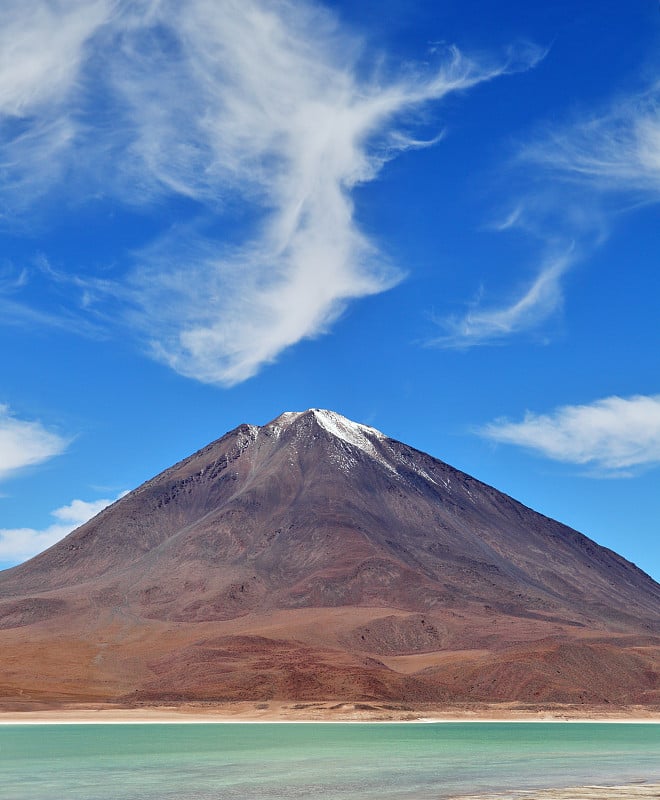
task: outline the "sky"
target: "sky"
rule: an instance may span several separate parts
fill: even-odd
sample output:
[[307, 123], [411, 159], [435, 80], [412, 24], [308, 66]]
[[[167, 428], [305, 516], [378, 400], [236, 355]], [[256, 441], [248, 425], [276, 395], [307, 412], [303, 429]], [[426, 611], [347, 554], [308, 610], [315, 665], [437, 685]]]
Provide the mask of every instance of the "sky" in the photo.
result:
[[660, 581], [660, 224], [660, 9], [656, 0], [531, 3], [520, 0], [362, 0], [358, 3], [284, 0], [3, 0], [0, 46], [0, 568], [20, 563], [60, 539], [110, 502], [241, 423], [265, 424], [285, 410], [329, 408], [423, 450], [612, 548]]

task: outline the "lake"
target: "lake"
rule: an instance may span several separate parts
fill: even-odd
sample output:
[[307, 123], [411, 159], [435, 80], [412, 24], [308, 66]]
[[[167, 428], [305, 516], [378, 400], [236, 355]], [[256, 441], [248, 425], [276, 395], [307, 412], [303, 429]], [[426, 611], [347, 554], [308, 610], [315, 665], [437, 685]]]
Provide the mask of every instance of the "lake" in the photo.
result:
[[660, 725], [601, 723], [367, 723], [191, 724], [38, 724], [0, 726], [0, 784], [2, 796], [16, 800], [231, 800], [311, 798], [363, 800], [381, 798], [396, 800], [436, 799], [485, 791], [572, 786], [593, 783], [617, 784], [641, 780], [660, 781]]

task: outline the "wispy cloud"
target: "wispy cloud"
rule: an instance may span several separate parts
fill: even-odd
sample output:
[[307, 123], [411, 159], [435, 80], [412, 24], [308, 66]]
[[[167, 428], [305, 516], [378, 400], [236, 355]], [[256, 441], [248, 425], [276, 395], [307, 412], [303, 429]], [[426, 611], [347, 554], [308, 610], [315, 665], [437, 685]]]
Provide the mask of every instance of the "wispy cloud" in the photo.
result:
[[644, 91], [615, 102], [605, 111], [580, 118], [562, 126], [548, 127], [530, 143], [521, 148], [509, 174], [511, 178], [518, 173], [524, 174], [522, 187], [519, 180], [514, 181], [517, 194], [509, 197], [510, 211], [490, 227], [497, 232], [533, 238], [539, 249], [539, 265], [536, 276], [528, 288], [508, 302], [498, 306], [483, 307], [481, 297], [464, 315], [439, 321], [446, 333], [432, 342], [443, 347], [466, 347], [503, 341], [507, 337], [536, 329], [548, 320], [562, 305], [563, 279], [573, 265], [606, 242], [616, 215], [641, 203], [657, 203], [660, 199], [660, 83]]
[[575, 259], [573, 252], [569, 252], [550, 257], [529, 287], [509, 305], [499, 307], [483, 308], [477, 304], [462, 317], [451, 317], [440, 322], [448, 333], [433, 340], [431, 344], [447, 347], [462, 348], [485, 343], [497, 343], [514, 334], [532, 328], [549, 317], [561, 306], [563, 299], [561, 280]]
[[98, 29], [108, 21], [114, 2], [110, 0], [60, 0], [56, 4], [45, 0], [7, 0], [3, 4], [0, 31], [0, 174], [2, 178], [0, 201], [0, 219], [26, 206], [50, 185], [62, 176], [72, 152], [77, 130], [75, 97], [81, 90], [81, 70], [88, 54], [87, 50], [90, 40]]
[[0, 563], [19, 563], [43, 551], [57, 542], [125, 494], [125, 492], [113, 499], [101, 499], [94, 501], [73, 500], [70, 504], [54, 510], [50, 513], [57, 521], [40, 530], [30, 528], [4, 529], [0, 528]]
[[106, 0], [60, 0], [54, 3], [43, 0], [3, 0], [3, 23], [0, 32], [0, 111], [10, 117], [25, 118], [43, 106], [61, 103], [71, 91], [77, 79], [85, 45], [94, 31], [106, 21], [113, 3]]
[[593, 467], [604, 475], [629, 474], [630, 469], [660, 465], [660, 394], [655, 396], [609, 397], [584, 405], [563, 406], [548, 414], [536, 414], [528, 411], [521, 422], [512, 422], [505, 419], [496, 420], [480, 429], [480, 434], [494, 441], [525, 447], [557, 461]]
[[0, 480], [5, 479], [21, 469], [41, 463], [63, 452], [66, 448], [69, 442], [65, 437], [47, 429], [40, 421], [28, 421], [19, 419], [14, 416], [7, 405], [0, 404]]
[[[386, 290], [402, 278], [355, 219], [352, 196], [355, 186], [375, 179], [384, 163], [404, 150], [432, 145], [404, 132], [423, 106], [501, 75], [531, 67], [545, 54], [528, 45], [495, 63], [476, 62], [451, 47], [436, 55], [436, 67], [388, 74], [382, 59], [369, 58], [361, 41], [341, 28], [337, 16], [306, 0], [247, 0], [119, 3], [62, 1], [56, 6], [32, 0], [20, 5], [17, 0], [10, 5], [12, 28], [23, 31], [21, 80], [14, 84], [9, 65], [0, 80], [7, 96], [0, 113], [22, 121], [0, 147], [9, 177], [3, 191], [18, 208], [38, 183], [42, 190], [75, 169], [98, 188], [137, 206], [175, 197], [197, 204], [198, 219], [160, 236], [135, 256], [135, 267], [122, 286], [104, 288], [123, 308], [122, 318], [142, 339], [151, 354], [181, 373], [206, 382], [232, 384], [248, 378], [292, 344], [326, 331], [350, 300]], [[94, 77], [94, 97], [84, 87]]]
[[563, 179], [587, 184], [601, 191], [619, 193], [636, 193], [650, 201], [660, 201], [660, 82], [644, 92], [618, 101], [605, 113], [580, 120], [567, 128], [551, 131], [548, 137], [532, 144], [523, 150], [522, 157], [528, 162], [540, 165]]
[[[357, 225], [350, 193], [358, 184], [375, 179], [384, 162], [403, 150], [424, 144], [397, 131], [401, 116], [428, 102], [468, 88], [515, 68], [509, 64], [481, 65], [451, 49], [434, 72], [386, 80], [360, 75], [360, 44], [341, 33], [333, 16], [308, 4], [227, 3], [220, 17], [208, 1], [191, 3], [179, 27], [181, 50], [174, 69], [175, 103], [162, 93], [171, 91], [172, 81], [164, 82], [150, 70], [135, 83], [132, 67], [121, 75], [121, 89], [136, 113], [134, 152], [162, 186], [214, 206], [233, 190], [260, 210], [260, 220], [247, 237], [229, 244], [208, 236], [187, 236], [181, 244], [178, 231], [151, 247], [134, 277], [141, 324], [151, 342], [151, 353], [181, 373], [204, 381], [231, 384], [247, 379], [293, 343], [325, 332], [350, 300], [386, 290], [402, 277]], [[190, 121], [187, 138], [182, 141], [179, 120], [182, 114]]]

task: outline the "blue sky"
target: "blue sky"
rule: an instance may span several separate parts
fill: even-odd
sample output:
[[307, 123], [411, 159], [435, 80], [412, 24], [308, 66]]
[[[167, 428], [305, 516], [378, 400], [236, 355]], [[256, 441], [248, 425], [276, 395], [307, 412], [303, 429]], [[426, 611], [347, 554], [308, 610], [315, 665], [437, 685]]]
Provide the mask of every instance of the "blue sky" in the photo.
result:
[[4, 0], [0, 47], [0, 565], [16, 564], [60, 538], [111, 500], [244, 421], [262, 425], [286, 409], [331, 408], [434, 455], [611, 547], [660, 580], [660, 362], [658, 223], [660, 196], [660, 13], [656, 0], [540, 4], [486, 0], [363, 0], [358, 4], [230, 0]]

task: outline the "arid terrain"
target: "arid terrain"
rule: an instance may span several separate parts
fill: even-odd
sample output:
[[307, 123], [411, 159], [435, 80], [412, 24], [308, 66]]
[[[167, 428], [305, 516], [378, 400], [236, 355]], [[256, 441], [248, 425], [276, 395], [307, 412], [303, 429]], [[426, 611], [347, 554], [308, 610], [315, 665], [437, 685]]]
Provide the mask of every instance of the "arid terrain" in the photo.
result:
[[314, 410], [285, 414], [263, 427], [244, 424], [133, 491], [53, 547], [23, 565], [0, 573], [0, 705], [6, 712], [86, 704], [93, 708], [124, 707], [248, 704], [251, 712], [296, 703], [312, 718], [314, 702], [321, 708], [391, 707], [422, 717], [425, 709], [460, 708], [473, 717], [486, 704], [557, 715], [589, 716], [591, 709], [644, 709], [642, 717], [660, 710], [660, 586], [634, 565], [575, 531], [537, 513], [488, 486], [419, 451], [331, 412]]

